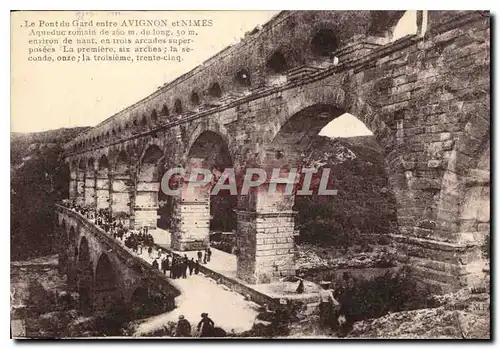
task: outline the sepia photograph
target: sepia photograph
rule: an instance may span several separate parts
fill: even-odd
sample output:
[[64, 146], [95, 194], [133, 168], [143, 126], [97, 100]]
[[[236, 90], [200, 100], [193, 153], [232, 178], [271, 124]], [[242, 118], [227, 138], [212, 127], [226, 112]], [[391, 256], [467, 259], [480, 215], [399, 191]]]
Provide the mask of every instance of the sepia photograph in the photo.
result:
[[99, 11], [11, 11], [10, 220], [10, 331], [12, 339], [260, 339], [293, 339], [354, 340], [491, 339], [490, 294], [490, 157], [491, 135], [490, 38], [492, 15], [486, 10], [465, 10]]

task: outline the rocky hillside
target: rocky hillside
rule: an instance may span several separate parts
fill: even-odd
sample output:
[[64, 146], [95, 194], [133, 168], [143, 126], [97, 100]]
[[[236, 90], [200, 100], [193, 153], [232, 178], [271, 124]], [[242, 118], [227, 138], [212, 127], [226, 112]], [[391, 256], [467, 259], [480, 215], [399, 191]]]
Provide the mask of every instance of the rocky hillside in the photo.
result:
[[34, 133], [11, 133], [11, 260], [18, 260], [46, 255], [52, 252], [52, 244], [53, 204], [68, 195], [68, 180], [69, 172], [61, 160], [62, 145], [87, 128], [73, 128]]
[[[331, 169], [328, 189], [337, 189], [337, 196], [300, 196], [296, 198], [295, 209], [299, 212], [297, 218], [297, 224], [300, 234], [300, 242], [320, 244], [326, 246], [348, 247], [367, 243], [366, 235], [384, 235], [390, 232], [395, 225], [395, 201], [388, 184], [384, 166], [382, 151], [372, 136], [330, 139], [319, 135], [313, 144], [309, 153], [305, 155], [308, 166], [313, 166], [319, 169], [327, 168]], [[319, 185], [319, 178], [311, 183], [315, 194]]]

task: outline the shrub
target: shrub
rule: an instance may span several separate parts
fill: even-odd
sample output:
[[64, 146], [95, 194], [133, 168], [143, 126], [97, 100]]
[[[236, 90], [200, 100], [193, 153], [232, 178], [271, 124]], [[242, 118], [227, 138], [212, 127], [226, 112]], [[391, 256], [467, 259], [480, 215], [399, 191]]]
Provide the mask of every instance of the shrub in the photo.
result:
[[389, 271], [383, 275], [367, 280], [361, 280], [345, 284], [345, 285], [336, 291], [336, 296], [341, 304], [341, 313], [345, 314], [348, 321], [352, 322], [369, 318], [381, 317], [389, 312], [395, 312], [435, 306], [430, 300], [431, 293], [429, 288], [417, 282], [406, 267], [397, 272]]

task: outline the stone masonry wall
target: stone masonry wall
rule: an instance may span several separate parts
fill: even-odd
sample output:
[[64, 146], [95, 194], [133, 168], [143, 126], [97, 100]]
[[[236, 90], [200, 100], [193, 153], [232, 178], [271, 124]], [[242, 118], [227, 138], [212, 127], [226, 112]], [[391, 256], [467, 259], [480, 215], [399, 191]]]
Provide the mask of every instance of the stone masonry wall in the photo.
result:
[[[482, 189], [471, 189], [470, 178], [478, 175], [468, 171], [478, 167], [478, 154], [489, 138], [489, 65], [489, 18], [487, 12], [429, 11], [425, 33], [420, 15], [418, 34], [390, 42], [391, 31], [398, 18], [374, 13], [355, 14], [341, 11], [312, 13], [293, 12], [279, 15], [258, 33], [183, 77], [67, 144], [65, 152], [69, 163], [78, 164], [90, 157], [106, 156], [114, 167], [120, 152], [127, 154], [131, 167], [130, 185], [134, 185], [142, 157], [152, 146], [160, 147], [164, 157], [164, 169], [185, 164], [189, 161], [190, 147], [206, 132], [214, 132], [227, 146], [238, 177], [246, 167], [293, 166], [300, 164], [300, 155], [323, 125], [345, 112], [355, 115], [371, 130], [384, 151], [389, 183], [397, 202], [398, 233], [393, 237], [410, 264], [438, 288], [462, 284], [469, 272], [459, 260], [480, 244], [477, 238], [467, 242], [463, 239], [470, 231], [469, 216], [461, 211], [465, 201], [475, 202], [474, 195], [484, 202], [488, 194]], [[256, 236], [266, 229], [277, 229], [277, 235], [292, 231], [294, 226], [277, 220], [268, 227], [261, 226], [261, 218], [267, 214], [284, 215], [290, 205], [286, 198], [273, 198], [273, 211], [258, 196], [238, 197], [239, 277], [261, 282], [261, 275], [271, 273], [272, 279], [292, 272], [288, 260], [282, 270], [273, 269], [276, 261], [260, 262], [266, 259]], [[124, 127], [138, 114], [146, 113], [179, 96], [188, 96], [193, 89], [202, 89], [217, 78], [233, 82], [222, 83], [224, 96], [216, 101], [204, 99], [199, 107], [187, 109], [176, 119], [161, 116], [145, 125]], [[311, 56], [309, 40], [320, 26], [334, 26], [339, 36], [338, 64]], [[286, 56], [289, 65], [281, 80], [264, 68], [267, 56], [278, 49]], [[243, 67], [248, 68], [252, 79], [251, 88], [244, 92], [234, 84], [234, 74]], [[122, 206], [133, 206], [139, 197], [122, 195]], [[72, 164], [72, 172], [78, 171], [78, 198], [83, 193], [80, 171]], [[121, 180], [112, 178], [112, 202]], [[186, 222], [194, 218], [182, 218], [183, 210], [176, 210], [176, 222]], [[123, 133], [105, 136], [112, 128], [120, 128]], [[489, 176], [481, 175], [483, 187], [489, 185]], [[478, 231], [486, 231], [486, 225], [472, 224]], [[388, 16], [384, 25], [380, 24], [378, 16]], [[289, 235], [279, 237], [286, 246]], [[174, 235], [182, 236], [178, 224]], [[481, 212], [479, 222], [487, 222]]]

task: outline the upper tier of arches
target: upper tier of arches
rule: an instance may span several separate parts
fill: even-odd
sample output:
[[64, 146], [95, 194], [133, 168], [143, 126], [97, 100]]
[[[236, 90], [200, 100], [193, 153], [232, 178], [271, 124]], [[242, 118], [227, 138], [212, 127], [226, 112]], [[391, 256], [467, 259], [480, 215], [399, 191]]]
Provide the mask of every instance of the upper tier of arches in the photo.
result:
[[286, 82], [290, 72], [307, 65], [319, 68], [335, 64], [335, 58], [341, 57], [346, 46], [368, 37], [375, 38], [380, 45], [390, 42], [396, 26], [406, 11], [283, 11], [262, 27], [251, 32], [239, 43], [224, 50], [186, 74], [167, 84], [151, 95], [120, 112], [84, 134], [80, 135], [68, 144], [69, 150], [75, 151], [94, 146], [99, 143], [130, 136], [178, 119], [201, 110], [219, 106], [223, 101], [250, 93], [265, 86]]

